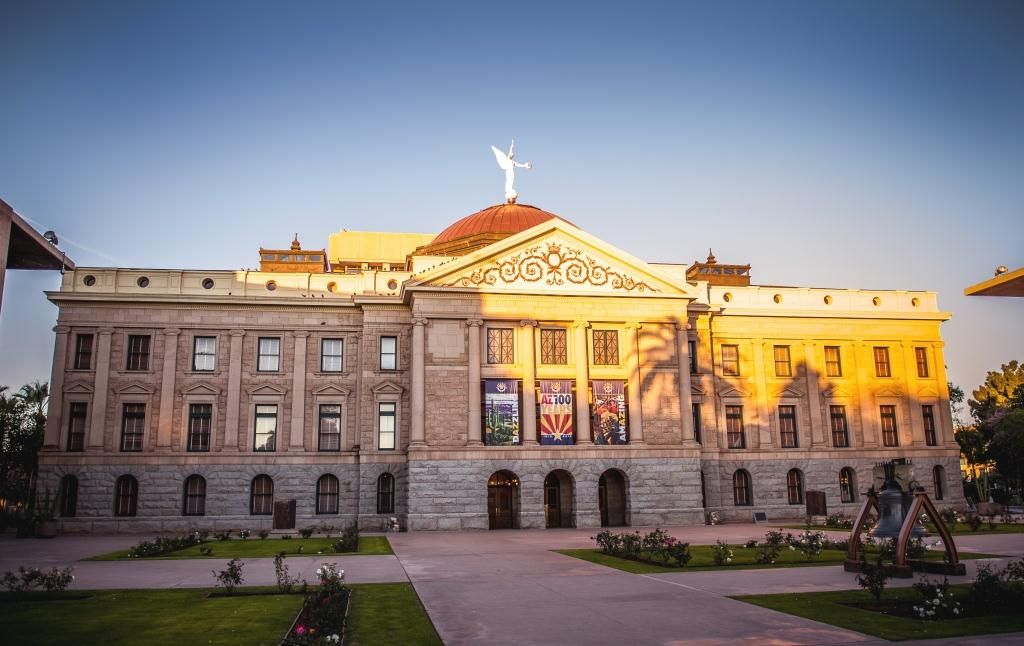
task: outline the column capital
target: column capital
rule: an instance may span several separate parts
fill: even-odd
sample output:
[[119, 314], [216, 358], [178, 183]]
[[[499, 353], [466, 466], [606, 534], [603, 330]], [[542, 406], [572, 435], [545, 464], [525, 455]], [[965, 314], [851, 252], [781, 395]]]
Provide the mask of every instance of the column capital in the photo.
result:
[[246, 331], [242, 329], [233, 329], [228, 333], [233, 337], [243, 337], [246, 335]]
[[426, 326], [430, 323], [429, 319], [422, 317], [416, 317], [411, 319], [411, 324], [414, 326]]
[[590, 327], [590, 322], [588, 321], [576, 320], [578, 321], [572, 321], [574, 322], [570, 325], [574, 328], [581, 328], [585, 329]]
[[676, 323], [676, 330], [681, 332], [688, 331], [694, 327], [688, 322], [684, 322], [682, 323]]
[[307, 331], [294, 331], [292, 334], [294, 338], [299, 339], [304, 339], [309, 337], [310, 333]]
[[623, 326], [627, 329], [634, 330], [639, 330], [643, 328], [643, 323], [636, 321], [629, 321]]
[[97, 329], [97, 334], [104, 335], [108, 336], [113, 334], [114, 329], [110, 327], [102, 327]]
[[539, 322], [535, 320], [525, 319], [519, 320], [519, 325], [523, 327], [539, 327]]
[[181, 330], [177, 328], [167, 328], [163, 330], [163, 334], [167, 336], [176, 336], [180, 334]]
[[57, 325], [53, 327], [53, 331], [58, 334], [69, 334], [71, 330], [70, 326], [61, 325]]
[[464, 321], [465, 326], [470, 328], [475, 327], [481, 327], [484, 323], [482, 319], [468, 319]]

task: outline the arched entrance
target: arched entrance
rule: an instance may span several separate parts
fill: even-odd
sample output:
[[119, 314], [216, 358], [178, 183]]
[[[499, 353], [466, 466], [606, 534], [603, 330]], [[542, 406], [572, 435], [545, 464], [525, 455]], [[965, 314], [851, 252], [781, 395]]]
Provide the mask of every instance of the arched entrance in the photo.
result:
[[512, 529], [518, 527], [519, 505], [519, 479], [513, 472], [502, 470], [493, 474], [488, 481], [488, 507], [489, 529]]
[[544, 482], [544, 498], [545, 524], [546, 528], [567, 528], [575, 526], [573, 503], [574, 499], [574, 484], [571, 474], [564, 470], [559, 469], [549, 473]]
[[601, 526], [628, 526], [627, 514], [628, 496], [625, 478], [622, 472], [616, 469], [609, 469], [602, 474], [599, 480], [599, 505], [601, 522]]

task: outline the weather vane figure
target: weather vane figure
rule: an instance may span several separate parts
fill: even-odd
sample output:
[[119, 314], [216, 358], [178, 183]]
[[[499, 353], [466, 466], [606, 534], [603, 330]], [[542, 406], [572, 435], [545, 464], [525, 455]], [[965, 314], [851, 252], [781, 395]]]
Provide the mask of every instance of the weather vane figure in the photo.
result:
[[507, 154], [492, 145], [491, 148], [495, 155], [499, 167], [505, 171], [505, 193], [506, 201], [511, 204], [516, 202], [517, 194], [513, 188], [516, 167], [528, 169], [532, 169], [532, 164], [528, 162], [523, 164], [514, 161], [514, 139]]

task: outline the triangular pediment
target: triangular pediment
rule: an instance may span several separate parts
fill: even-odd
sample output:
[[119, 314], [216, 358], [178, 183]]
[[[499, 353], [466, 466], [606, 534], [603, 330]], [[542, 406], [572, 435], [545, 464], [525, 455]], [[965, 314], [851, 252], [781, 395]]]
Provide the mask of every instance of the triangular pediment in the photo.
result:
[[691, 383], [691, 395], [703, 396], [707, 394], [704, 389], [700, 386], [696, 384]]
[[920, 398], [938, 398], [938, 393], [936, 389], [931, 387], [925, 387], [918, 390], [917, 395]]
[[115, 392], [120, 395], [150, 395], [154, 393], [155, 389], [154, 387], [138, 383], [132, 383], [115, 390]]
[[403, 392], [403, 387], [395, 382], [388, 380], [378, 384], [371, 389], [373, 393], [380, 395], [381, 394], [386, 394], [397, 395]]
[[804, 396], [803, 392], [791, 386], [787, 386], [776, 391], [775, 396], [776, 399], [789, 398], [800, 398]]
[[90, 394], [94, 392], [94, 388], [86, 382], [76, 381], [65, 385], [62, 391], [66, 394]]
[[191, 385], [181, 390], [182, 395], [211, 395], [215, 396], [220, 394], [220, 390], [210, 384], [204, 382], [200, 382]]
[[247, 393], [251, 396], [283, 396], [287, 394], [287, 389], [271, 384], [265, 384], [247, 389]]
[[885, 388], [875, 392], [874, 394], [876, 398], [882, 398], [886, 397], [893, 398], [899, 398], [903, 396], [903, 393], [899, 389], [893, 388]]
[[834, 399], [843, 398], [847, 398], [851, 397], [851, 393], [843, 388], [837, 386], [833, 386], [822, 393], [825, 398]]
[[438, 290], [537, 293], [580, 293], [596, 295], [697, 298], [696, 288], [667, 276], [656, 268], [556, 217], [451, 262], [426, 271], [405, 284], [407, 290]]
[[341, 386], [334, 384], [328, 384], [312, 390], [312, 394], [316, 396], [337, 396], [346, 397], [350, 394], [350, 390]]
[[733, 386], [728, 386], [718, 393], [720, 398], [745, 398], [749, 396], [747, 392]]

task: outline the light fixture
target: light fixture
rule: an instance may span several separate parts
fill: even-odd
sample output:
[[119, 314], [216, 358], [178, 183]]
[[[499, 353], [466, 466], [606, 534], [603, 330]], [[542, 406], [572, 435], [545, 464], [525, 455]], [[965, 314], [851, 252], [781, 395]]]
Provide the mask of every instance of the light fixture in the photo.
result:
[[51, 244], [55, 246], [59, 245], [59, 240], [56, 234], [53, 230], [47, 230], [42, 236]]

